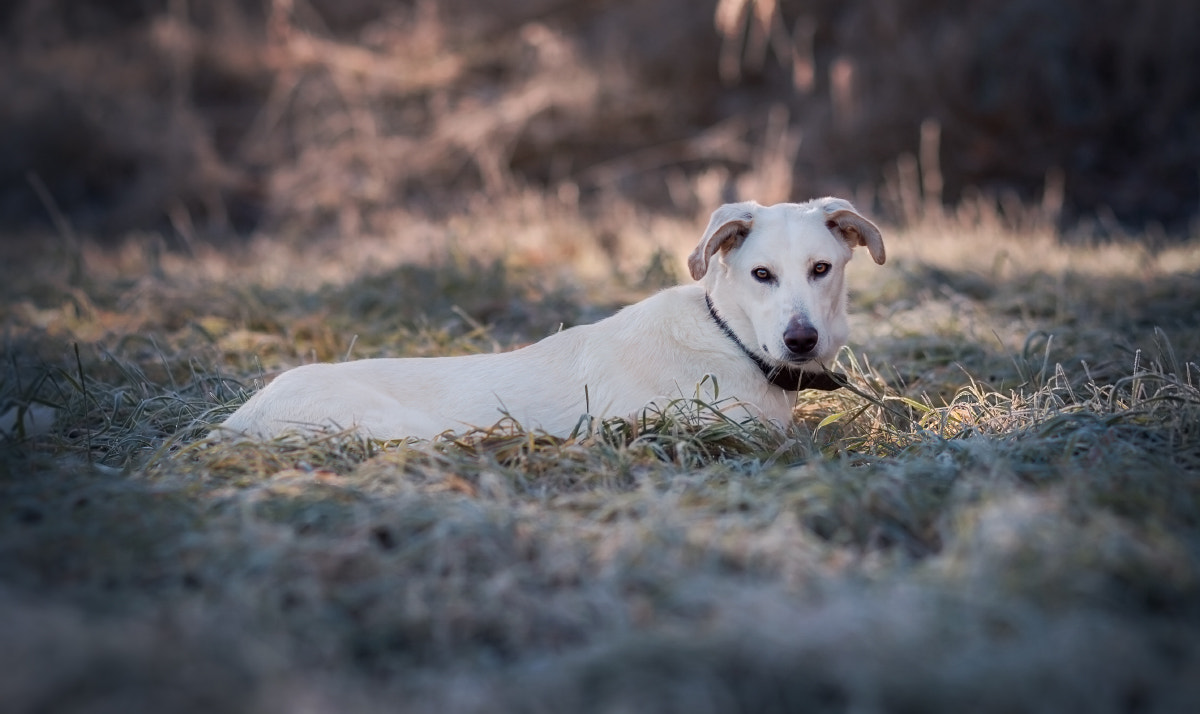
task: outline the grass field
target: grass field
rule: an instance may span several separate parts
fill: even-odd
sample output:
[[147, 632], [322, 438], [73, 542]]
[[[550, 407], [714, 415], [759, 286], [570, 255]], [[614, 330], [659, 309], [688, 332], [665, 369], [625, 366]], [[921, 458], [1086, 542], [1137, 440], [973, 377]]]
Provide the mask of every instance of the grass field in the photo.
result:
[[319, 440], [206, 446], [200, 438], [273, 372], [305, 362], [375, 356], [464, 354], [511, 348], [586, 321], [687, 277], [682, 263], [704, 220], [656, 217], [622, 204], [596, 219], [556, 200], [523, 194], [502, 205], [478, 204], [443, 222], [413, 218], [391, 233], [310, 245], [285, 236], [261, 237], [245, 246], [167, 251], [149, 234], [108, 249], [62, 237], [4, 247], [2, 400], [9, 407], [58, 410], [49, 433], [5, 440], [0, 470], [0, 691], [6, 712], [374, 712], [1195, 711], [1200, 688], [1200, 242], [1156, 246], [1147, 240], [1062, 240], [1033, 219], [981, 209], [885, 232], [889, 264], [851, 263], [852, 343], [839, 359], [854, 389], [802, 395], [792, 433], [713, 419], [709, 405], [690, 404], [631, 423], [607, 422], [564, 442], [509, 425], [436, 443], [374, 443], [335, 433]]

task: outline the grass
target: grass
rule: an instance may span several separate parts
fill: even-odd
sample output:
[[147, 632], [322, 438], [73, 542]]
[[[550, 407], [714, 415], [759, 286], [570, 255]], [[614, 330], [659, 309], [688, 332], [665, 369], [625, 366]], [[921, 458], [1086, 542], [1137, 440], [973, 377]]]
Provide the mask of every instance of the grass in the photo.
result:
[[675, 280], [699, 225], [628, 211], [626, 225], [600, 230], [549, 200], [526, 196], [515, 210], [477, 210], [440, 222], [411, 222], [401, 235], [304, 246], [279, 235], [233, 249], [161, 254], [135, 235], [118, 250], [76, 246], [79, 276], [52, 250], [12, 255], [3, 289], [4, 355], [0, 399], [19, 408], [51, 404], [58, 416], [49, 434], [4, 441], [0, 478], [0, 693], [9, 711], [819, 711], [1189, 711], [1200, 699], [1200, 257], [1195, 241], [1151, 250], [1139, 242], [1067, 243], [1043, 230], [1015, 233], [990, 214], [886, 231], [890, 264], [852, 263], [853, 343], [838, 359], [852, 389], [803, 396], [790, 433], [714, 417], [713, 406], [686, 400], [636, 421], [584, 422], [568, 440], [527, 432], [512, 424], [432, 442], [370, 442], [349, 434], [212, 447], [200, 439], [272, 372], [303, 362], [387, 355], [461, 354], [509, 348], [599, 316]]

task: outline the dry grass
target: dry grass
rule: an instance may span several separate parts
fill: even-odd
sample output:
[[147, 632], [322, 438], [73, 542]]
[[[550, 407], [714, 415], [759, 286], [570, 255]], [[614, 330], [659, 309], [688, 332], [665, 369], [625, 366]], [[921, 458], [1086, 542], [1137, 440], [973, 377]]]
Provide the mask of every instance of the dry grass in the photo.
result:
[[[1200, 97], [1200, 48], [1193, 40], [1200, 7], [1174, 0], [1146, 0], [1137, 9], [1086, 0], [980, 0], [965, 6], [930, 0], [898, 0], [886, 7], [797, 0], [668, 0], [563, 2], [559, 0], [226, 0], [79, 4], [64, 0], [12, 0], [0, 15], [0, 185], [0, 219], [7, 225], [44, 225], [48, 194], [79, 228], [119, 236], [131, 229], [157, 228], [180, 248], [259, 229], [278, 235], [389, 233], [407, 205], [446, 215], [459, 211], [465, 195], [502, 196], [529, 186], [602, 210], [613, 194], [684, 217], [706, 209], [726, 191], [762, 199], [791, 198], [859, 192], [874, 214], [910, 222], [915, 204], [902, 188], [922, 185], [928, 202], [956, 204], [977, 189], [1036, 202], [1046, 188], [1064, 222], [1092, 221], [1094, 231], [1112, 231], [1118, 222], [1187, 236], [1198, 193]], [[707, 175], [704, 195], [694, 195], [687, 184]], [[31, 190], [31, 174], [46, 190]]]
[[23, 255], [4, 283], [4, 403], [55, 405], [60, 414], [50, 435], [6, 441], [0, 468], [0, 625], [5, 633], [0, 692], [11, 711], [171, 710], [176, 711], [602, 711], [987, 710], [1185, 711], [1200, 695], [1200, 369], [1200, 253], [1193, 244], [1154, 252], [1136, 243], [1066, 244], [1042, 228], [1015, 234], [993, 210], [935, 220], [889, 237], [889, 265], [853, 263], [854, 343], [839, 359], [854, 389], [804, 397], [791, 434], [714, 418], [709, 405], [687, 402], [635, 422], [586, 423], [568, 440], [527, 433], [514, 424], [432, 443], [378, 443], [347, 435], [212, 447], [196, 439], [244, 398], [264, 373], [316, 359], [502, 350], [599, 315], [675, 280], [699, 226], [614, 205], [612, 224], [592, 225], [559, 200], [529, 194], [505, 208], [484, 205], [445, 222], [414, 219], [392, 239], [356, 238], [302, 248], [267, 238], [228, 253], [202, 247], [192, 259], [131, 239], [117, 252], [81, 247], [77, 284], [61, 254]]

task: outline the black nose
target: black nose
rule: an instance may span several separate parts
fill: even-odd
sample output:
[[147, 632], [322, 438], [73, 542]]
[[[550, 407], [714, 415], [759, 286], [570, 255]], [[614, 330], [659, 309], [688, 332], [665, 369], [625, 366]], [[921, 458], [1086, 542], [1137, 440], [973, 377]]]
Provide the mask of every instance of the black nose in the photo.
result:
[[813, 325], [794, 318], [789, 324], [783, 336], [783, 341], [786, 347], [795, 355], [803, 355], [812, 351], [817, 345], [819, 338], [819, 333]]

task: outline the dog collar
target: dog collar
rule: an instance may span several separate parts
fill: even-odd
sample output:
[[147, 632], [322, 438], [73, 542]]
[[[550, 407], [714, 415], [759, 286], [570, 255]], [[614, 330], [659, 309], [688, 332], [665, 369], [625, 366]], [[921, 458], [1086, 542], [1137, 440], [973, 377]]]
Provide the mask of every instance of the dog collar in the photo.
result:
[[774, 366], [768, 363], [759, 355], [745, 345], [716, 311], [710, 296], [706, 293], [705, 300], [710, 316], [723, 333], [746, 355], [755, 363], [769, 383], [787, 391], [795, 391], [809, 389], [832, 391], [843, 387], [845, 375], [827, 371], [820, 373], [809, 372], [798, 368], [782, 366]]

